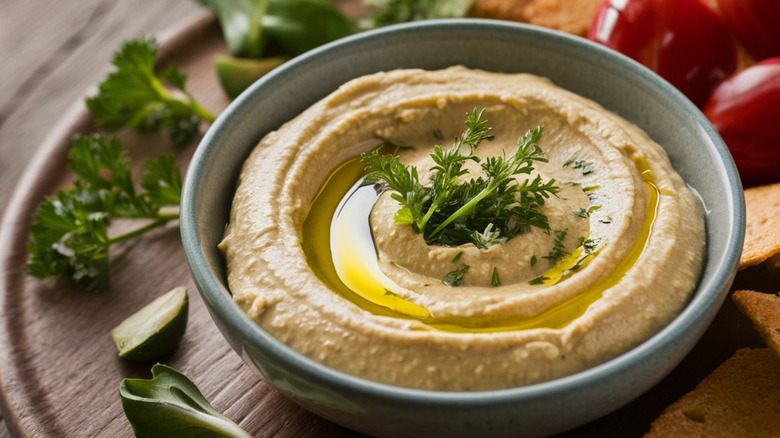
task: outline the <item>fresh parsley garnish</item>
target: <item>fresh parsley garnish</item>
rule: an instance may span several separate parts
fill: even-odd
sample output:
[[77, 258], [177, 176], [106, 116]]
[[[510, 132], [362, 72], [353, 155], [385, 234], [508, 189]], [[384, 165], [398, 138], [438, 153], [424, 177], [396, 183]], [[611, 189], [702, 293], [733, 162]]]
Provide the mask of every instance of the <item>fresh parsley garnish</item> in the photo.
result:
[[214, 122], [215, 116], [197, 103], [185, 89], [186, 75], [171, 64], [159, 72], [155, 72], [155, 59], [159, 48], [154, 38], [142, 38], [134, 40], [126, 41], [115, 54], [112, 63], [117, 69], [110, 73], [100, 85], [97, 96], [86, 99], [86, 104], [100, 126], [110, 130], [116, 130], [126, 127], [131, 127], [146, 131], [163, 129], [167, 131], [174, 144], [181, 145], [191, 142], [198, 132], [201, 121]]
[[539, 276], [541, 277], [537, 277], [529, 281], [530, 286], [531, 285], [535, 285], [544, 284], [544, 281], [549, 280], [549, 277], [543, 276]]
[[[483, 249], [529, 231], [532, 226], [549, 231], [548, 218], [538, 210], [548, 197], [559, 192], [554, 179], [544, 182], [538, 174], [533, 180], [529, 177], [519, 182], [518, 176], [531, 174], [534, 162], [546, 162], [542, 150], [537, 144], [542, 134], [542, 127], [537, 127], [519, 138], [517, 150], [511, 156], [489, 157], [481, 161], [474, 153], [483, 140], [493, 140], [482, 111], [474, 109], [467, 117], [465, 130], [449, 149], [436, 145], [431, 156], [434, 162], [430, 184], [425, 185], [420, 181], [417, 168], [401, 163], [397, 155], [380, 155], [377, 150], [360, 155], [368, 175], [365, 180], [384, 183], [392, 192], [391, 197], [401, 205], [394, 217], [395, 224], [410, 224], [415, 231], [422, 234], [429, 245], [455, 246], [470, 243]], [[482, 173], [476, 178], [464, 179], [468, 172], [463, 166], [468, 160], [480, 163]]]
[[557, 230], [553, 233], [555, 234], [555, 238], [553, 247], [549, 253], [542, 257], [549, 260], [554, 263], [563, 259], [568, 254], [563, 243], [567, 235], [567, 230]]
[[471, 267], [468, 265], [464, 265], [462, 268], [449, 272], [444, 276], [442, 280], [445, 285], [453, 287], [458, 285], [458, 284], [463, 278], [466, 273]]
[[530, 265], [533, 266], [537, 263], [537, 257], [535, 255], [531, 255], [533, 256], [530, 259]]
[[491, 279], [491, 285], [495, 287], [497, 287], [501, 285], [499, 274], [497, 267], [494, 266], [494, 268]]
[[[67, 276], [87, 290], [99, 290], [107, 287], [109, 280], [109, 246], [162, 226], [178, 217], [178, 212], [164, 213], [161, 209], [166, 206], [179, 204], [182, 184], [180, 174], [172, 155], [164, 155], [155, 160], [146, 160], [146, 172], [141, 177], [140, 184], [144, 191], [136, 192], [126, 153], [118, 139], [96, 136], [76, 137], [69, 153], [70, 168], [77, 176], [72, 188], [61, 190], [51, 197], [47, 197], [34, 213], [28, 247], [31, 257], [27, 265], [27, 272], [34, 277]], [[117, 218], [145, 220], [144, 225], [121, 235], [109, 236], [108, 223]]]

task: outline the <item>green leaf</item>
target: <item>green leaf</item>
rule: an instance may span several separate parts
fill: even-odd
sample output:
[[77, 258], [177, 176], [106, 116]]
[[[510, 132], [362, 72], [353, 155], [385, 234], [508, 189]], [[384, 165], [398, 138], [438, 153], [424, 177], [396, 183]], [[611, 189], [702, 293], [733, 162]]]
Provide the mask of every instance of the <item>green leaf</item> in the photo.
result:
[[[155, 75], [154, 64], [158, 49], [158, 43], [152, 38], [142, 38], [134, 40], [126, 41], [114, 55], [113, 63], [116, 68], [99, 86], [98, 94], [86, 100], [86, 104], [100, 126], [109, 130], [117, 130], [128, 126], [141, 130], [167, 130], [172, 141], [178, 145], [186, 144], [192, 141], [197, 133], [201, 121], [213, 122], [215, 116], [203, 108], [188, 94], [184, 91], [186, 76], [173, 66], [169, 66], [161, 72], [160, 76]], [[164, 86], [163, 79], [177, 89], [174, 94]]]
[[97, 290], [105, 288], [108, 284], [108, 239], [105, 215], [89, 211], [87, 207], [79, 198], [75, 190], [61, 190], [53, 197], [47, 197], [34, 213], [31, 228], [31, 236], [27, 246], [31, 256], [26, 268], [30, 275], [40, 278], [51, 276], [68, 276], [86, 290]]
[[159, 73], [160, 78], [166, 81], [171, 85], [179, 90], [184, 91], [185, 84], [187, 77], [185, 73], [181, 72], [174, 64], [170, 64]]
[[124, 379], [120, 385], [120, 396], [124, 410], [137, 438], [155, 438], [159, 437], [174, 438], [208, 437], [251, 438], [249, 434], [213, 408], [194, 384], [184, 375], [165, 365], [157, 364], [152, 367], [153, 379]]
[[453, 287], [458, 285], [462, 280], [466, 273], [470, 269], [470, 265], [464, 265], [462, 268], [449, 272], [444, 276], [442, 281], [445, 285]]
[[[70, 167], [77, 177], [72, 188], [58, 191], [54, 197], [46, 197], [34, 213], [27, 247], [31, 255], [26, 272], [35, 277], [66, 276], [87, 290], [105, 289], [109, 282], [109, 248], [114, 243], [131, 238], [176, 219], [178, 215], [160, 215], [159, 207], [180, 202], [181, 178], [172, 156], [164, 156], [146, 163], [147, 169], [142, 178], [142, 185], [146, 192], [136, 193], [126, 152], [118, 139], [94, 135], [86, 137], [76, 136], [69, 154]], [[142, 219], [148, 221], [145, 226], [119, 236], [108, 236], [108, 223], [115, 218]]]
[[269, 0], [195, 0], [200, 4], [213, 10], [218, 17], [224, 38], [231, 53], [237, 57], [258, 58], [263, 54], [267, 41], [262, 29], [261, 21], [268, 7]]
[[427, 19], [464, 17], [474, 4], [475, 0], [363, 0], [367, 4], [373, 7], [374, 11], [369, 21], [362, 23], [363, 27], [378, 27], [403, 22]]
[[352, 34], [355, 26], [330, 0], [197, 0], [200, 4], [213, 10], [217, 15], [230, 51], [234, 56], [248, 58], [260, 58], [264, 53], [268, 40], [272, 39], [291, 55], [297, 55], [333, 40]]
[[147, 191], [148, 199], [157, 209], [167, 205], [175, 205], [180, 203], [182, 186], [182, 182], [179, 169], [175, 164], [173, 155], [167, 154], [161, 156], [156, 160], [149, 159], [145, 163], [147, 170], [141, 177], [141, 186]]
[[554, 245], [550, 252], [546, 255], [542, 257], [547, 259], [554, 263], [563, 259], [568, 254], [563, 243], [567, 235], [567, 230], [557, 230], [554, 232], [555, 236]]
[[350, 35], [355, 31], [354, 24], [329, 0], [269, 0], [269, 6], [266, 14], [262, 19], [262, 27], [269, 37], [278, 43], [290, 54], [297, 55], [334, 40]]

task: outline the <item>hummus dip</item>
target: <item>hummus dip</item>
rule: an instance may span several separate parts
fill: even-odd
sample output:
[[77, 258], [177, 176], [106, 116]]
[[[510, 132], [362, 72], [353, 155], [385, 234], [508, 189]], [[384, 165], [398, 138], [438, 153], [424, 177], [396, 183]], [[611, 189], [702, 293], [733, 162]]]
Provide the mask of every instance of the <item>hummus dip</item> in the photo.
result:
[[[389, 384], [435, 390], [491, 390], [531, 384], [575, 373], [614, 358], [645, 340], [669, 323], [688, 301], [700, 274], [704, 250], [704, 215], [700, 203], [673, 168], [663, 149], [634, 125], [594, 103], [533, 75], [491, 73], [457, 66], [438, 71], [400, 70], [374, 74], [352, 80], [261, 140], [243, 166], [232, 207], [230, 223], [219, 247], [226, 256], [229, 286], [237, 304], [264, 329], [295, 350], [330, 367], [360, 377]], [[534, 163], [534, 174], [555, 182], [561, 190], [540, 208], [549, 220], [549, 232], [537, 227], [483, 250], [470, 243], [453, 247], [429, 245], [410, 225], [395, 224], [393, 217], [400, 204], [389, 195], [359, 181], [364, 174], [359, 154], [390, 143], [402, 162], [418, 167], [422, 184], [429, 183], [432, 145], [448, 146], [464, 131], [464, 118], [475, 108], [483, 109], [495, 140], [484, 142], [475, 153], [481, 157], [512, 155], [520, 136], [537, 126], [544, 126], [540, 145], [548, 162]], [[442, 282], [448, 273], [461, 270], [462, 278], [453, 287]], [[468, 177], [476, 177], [481, 169], [474, 165]]]

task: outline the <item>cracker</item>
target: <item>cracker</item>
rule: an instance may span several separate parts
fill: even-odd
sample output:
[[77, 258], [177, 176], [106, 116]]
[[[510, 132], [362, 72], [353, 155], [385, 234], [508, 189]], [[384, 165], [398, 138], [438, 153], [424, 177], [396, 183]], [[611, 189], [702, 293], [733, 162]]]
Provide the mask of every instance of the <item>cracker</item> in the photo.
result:
[[757, 265], [767, 260], [776, 254], [780, 253], [780, 182], [775, 184], [756, 187], [745, 190], [746, 216], [746, 224], [745, 239], [742, 256], [739, 265], [739, 270], [750, 266]]
[[596, 9], [602, 0], [477, 0], [470, 14], [475, 17], [490, 18], [523, 22], [560, 30], [582, 36], [587, 35]]
[[770, 349], [753, 349], [745, 348], [738, 351], [706, 378], [692, 391], [667, 408], [652, 424], [646, 438], [679, 437], [777, 437], [780, 430], [780, 363]]
[[770, 348], [776, 353], [780, 361], [780, 296], [772, 294], [743, 290], [735, 292], [732, 298], [741, 312], [751, 319], [757, 331], [765, 341]]

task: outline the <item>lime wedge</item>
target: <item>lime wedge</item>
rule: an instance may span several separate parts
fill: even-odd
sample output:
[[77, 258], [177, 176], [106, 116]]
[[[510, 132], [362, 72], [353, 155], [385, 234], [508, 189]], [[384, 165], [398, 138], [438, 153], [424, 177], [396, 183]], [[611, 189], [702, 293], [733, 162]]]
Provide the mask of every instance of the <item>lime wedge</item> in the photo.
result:
[[156, 360], [174, 351], [178, 345], [186, 328], [188, 312], [188, 297], [186, 287], [177, 287], [152, 301], [140, 310], [123, 321], [111, 331], [111, 335], [118, 348], [120, 357], [134, 361], [149, 361]]
[[219, 80], [226, 94], [231, 98], [235, 98], [244, 90], [258, 79], [270, 71], [290, 59], [284, 56], [257, 59], [248, 59], [234, 58], [222, 55], [215, 55], [214, 60]]

